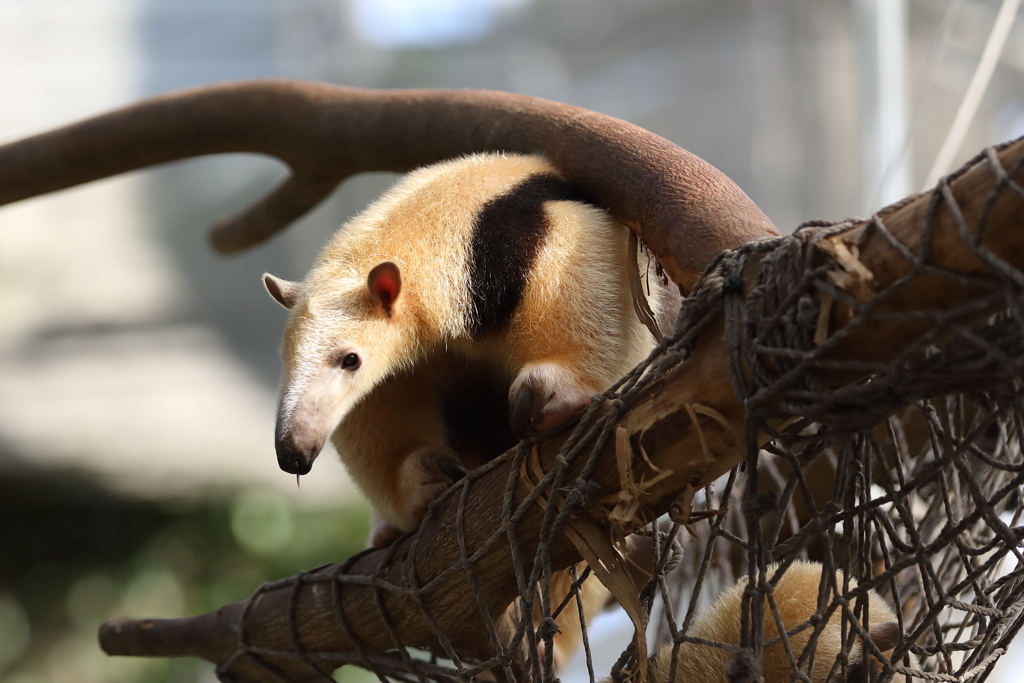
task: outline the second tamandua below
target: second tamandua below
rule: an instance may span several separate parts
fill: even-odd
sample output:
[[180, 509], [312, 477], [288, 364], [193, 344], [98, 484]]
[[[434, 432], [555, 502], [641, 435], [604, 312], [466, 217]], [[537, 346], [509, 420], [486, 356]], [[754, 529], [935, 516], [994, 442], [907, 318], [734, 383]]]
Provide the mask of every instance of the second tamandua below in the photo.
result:
[[[398, 534], [416, 529], [431, 502], [463, 473], [515, 442], [469, 433], [474, 407], [458, 404], [456, 387], [467, 381], [482, 381], [503, 391], [512, 431], [549, 430], [576, 413], [648, 355], [656, 341], [634, 312], [627, 271], [628, 231], [605, 211], [591, 204], [539, 156], [480, 154], [449, 161], [411, 172], [331, 239], [302, 283], [264, 276], [270, 294], [290, 311], [282, 348], [283, 372], [276, 432], [277, 461], [287, 473], [306, 474], [329, 437], [349, 472], [375, 510], [371, 545], [388, 545]], [[574, 607], [558, 622], [563, 635], [555, 639], [555, 664], [563, 664], [579, 639]], [[656, 315], [668, 308], [666, 289], [655, 287], [648, 303]], [[604, 593], [592, 587], [585, 590], [590, 609], [604, 601]]]
[[[727, 649], [686, 641], [679, 646], [675, 676], [670, 679], [674, 646], [665, 646], [649, 659], [649, 680], [653, 683], [729, 683], [727, 672], [733, 656]], [[876, 680], [882, 664], [871, 655], [859, 638], [847, 655], [848, 661], [844, 676], [842, 668], [837, 668], [833, 679], [828, 679], [837, 657], [844, 649], [841, 611], [836, 609], [816, 641], [810, 678], [813, 683], [865, 683]], [[819, 563], [797, 561], [788, 567], [773, 589], [773, 595], [786, 631], [795, 629], [817, 612], [819, 590], [823, 569]], [[738, 646], [741, 634], [741, 600], [748, 583], [745, 576], [727, 589], [706, 609], [696, 615], [687, 636]], [[879, 593], [868, 591], [868, 633], [875, 646], [886, 656], [891, 656], [901, 637], [896, 615]], [[777, 642], [764, 649], [761, 665], [764, 683], [789, 683], [794, 680], [790, 660], [782, 643]], [[799, 659], [809, 642], [812, 629], [806, 629], [788, 638], [794, 658]], [[766, 600], [765, 609], [764, 638], [766, 643], [780, 638], [778, 627]], [[895, 683], [905, 683], [907, 677], [897, 672], [891, 680]], [[837, 585], [843, 587], [843, 573], [837, 572]], [[766, 574], [771, 577], [777, 568], [773, 564]], [[850, 588], [855, 588], [857, 583], [851, 579]]]

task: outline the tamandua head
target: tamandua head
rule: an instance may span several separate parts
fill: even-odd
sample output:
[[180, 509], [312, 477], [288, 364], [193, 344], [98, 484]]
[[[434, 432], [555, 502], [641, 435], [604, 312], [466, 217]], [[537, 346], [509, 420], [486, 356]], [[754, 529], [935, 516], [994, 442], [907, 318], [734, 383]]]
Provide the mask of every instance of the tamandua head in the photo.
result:
[[264, 274], [264, 284], [273, 298], [291, 311], [282, 346], [283, 374], [275, 437], [277, 457], [281, 469], [292, 474], [306, 474], [332, 432], [356, 403], [396, 368], [397, 349], [402, 345], [402, 316], [406, 314], [400, 267], [393, 262], [383, 261], [364, 274], [350, 273], [348, 277], [318, 277], [315, 269], [304, 282], [290, 282], [268, 274]]

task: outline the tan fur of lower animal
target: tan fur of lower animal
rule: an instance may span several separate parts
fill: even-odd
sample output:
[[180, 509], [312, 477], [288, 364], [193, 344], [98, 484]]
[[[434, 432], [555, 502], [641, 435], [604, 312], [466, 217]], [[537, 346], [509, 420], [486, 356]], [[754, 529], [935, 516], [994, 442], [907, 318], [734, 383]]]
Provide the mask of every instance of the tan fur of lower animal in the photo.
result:
[[[794, 562], [775, 586], [773, 593], [785, 630], [789, 631], [806, 622], [817, 610], [818, 593], [823, 569], [819, 563]], [[689, 636], [734, 645], [740, 642], [741, 599], [748, 582], [744, 577], [718, 597], [711, 606], [697, 615], [688, 632]], [[685, 641], [679, 646], [676, 673], [672, 683], [728, 683], [727, 670], [734, 655], [724, 649]], [[890, 656], [901, 638], [893, 610], [878, 593], [868, 592], [869, 636], [883, 654]], [[838, 655], [843, 649], [841, 614], [838, 608], [832, 615], [817, 640], [810, 677], [813, 683], [825, 683]], [[882, 665], [870, 654], [865, 660], [863, 643], [859, 639], [850, 652], [845, 675], [839, 666], [832, 680], [838, 683], [857, 683], [874, 680]], [[764, 683], [789, 683], [792, 679], [792, 666], [783, 644], [779, 642], [764, 650], [761, 666]], [[669, 683], [674, 646], [668, 644], [650, 658], [650, 680], [654, 683]], [[790, 637], [789, 642], [794, 659], [798, 660], [806, 647], [813, 629], [809, 628]], [[764, 635], [766, 643], [781, 637], [766, 599]], [[905, 677], [897, 672], [891, 680], [897, 683], [905, 683]], [[843, 574], [837, 574], [837, 585], [843, 587]], [[766, 573], [770, 579], [776, 569], [772, 565]], [[850, 580], [850, 586], [855, 587], [857, 582]]]
[[[585, 619], [581, 622], [575, 596], [570, 600], [555, 621], [559, 631], [552, 641], [553, 647], [552, 660], [555, 671], [560, 670], [583, 645], [583, 631], [592, 618], [602, 610], [611, 597], [611, 592], [592, 574], [582, 584], [579, 591]], [[556, 609], [570, 593], [574, 579], [570, 569], [551, 573], [550, 596], [552, 610]], [[541, 615], [539, 604], [535, 603], [534, 618], [535, 624], [541, 624]], [[539, 642], [539, 655], [542, 662], [545, 654], [544, 642]], [[577, 575], [581, 574], [587, 566], [584, 562], [576, 565]]]
[[[486, 376], [505, 392], [501, 414], [510, 416], [512, 432], [551, 429], [589, 405], [593, 394], [603, 391], [645, 358], [656, 341], [637, 317], [628, 281], [628, 230], [569, 186], [549, 163], [539, 156], [482, 154], [445, 162], [413, 172], [336, 234], [301, 284], [264, 276], [269, 293], [291, 312], [282, 347], [283, 373], [275, 442], [280, 467], [293, 474], [306, 474], [329, 437], [353, 479], [374, 508], [371, 545], [385, 545], [419, 526], [429, 504], [466, 470], [510, 447], [514, 440], [480, 446], [480, 436], [465, 437], [466, 420], [446, 410], [446, 395], [462, 381]], [[670, 304], [664, 288], [655, 286], [648, 301], [656, 317]], [[577, 640], [567, 622], [559, 643]]]

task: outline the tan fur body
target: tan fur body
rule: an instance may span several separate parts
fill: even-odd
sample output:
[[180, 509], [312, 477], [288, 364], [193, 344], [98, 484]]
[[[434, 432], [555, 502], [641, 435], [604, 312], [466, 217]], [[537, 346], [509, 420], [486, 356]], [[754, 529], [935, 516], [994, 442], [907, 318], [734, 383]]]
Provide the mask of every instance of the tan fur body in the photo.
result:
[[[451, 365], [453, 357], [483, 361], [508, 378], [513, 387], [535, 371], [541, 371], [563, 400], [585, 404], [591, 395], [605, 389], [644, 358], [653, 346], [652, 338], [633, 313], [626, 276], [627, 230], [597, 208], [572, 202], [550, 202], [545, 206], [551, 227], [508, 329], [474, 340], [467, 326], [468, 291], [467, 250], [474, 217], [482, 204], [530, 176], [555, 171], [540, 157], [476, 155], [415, 171], [335, 235], [304, 282], [285, 335], [282, 412], [291, 417], [303, 410], [323, 421], [352, 476], [382, 518], [402, 532], [417, 528], [426, 504], [441, 492], [432, 490], [424, 501], [420, 474], [407, 458], [416, 448], [445, 446], [444, 437], [425, 397], [436, 383], [437, 373], [429, 364]], [[392, 318], [375, 315], [364, 299], [367, 274], [377, 263], [392, 261], [401, 269], [402, 291]], [[324, 378], [327, 357], [338, 345], [362, 351], [361, 377], [345, 386], [344, 378]]]
[[[374, 544], [387, 544], [395, 534], [417, 528], [428, 506], [451, 482], [439, 469], [436, 462], [456, 454], [469, 469], [498, 453], [454, 453], [439, 405], [438, 394], [469, 365], [486, 368], [506, 390], [513, 405], [526, 387], [541, 398], [543, 409], [533, 421], [538, 430], [550, 429], [584, 406], [647, 356], [655, 341], [634, 313], [627, 275], [628, 231], [605, 212], [588, 204], [571, 201], [543, 202], [545, 229], [517, 306], [504, 328], [474, 335], [470, 323], [470, 246], [476, 217], [490, 200], [505, 195], [535, 175], [557, 176], [557, 172], [541, 157], [487, 154], [450, 161], [413, 172], [334, 236], [303, 283], [290, 283], [268, 276], [267, 289], [292, 311], [283, 343], [283, 388], [278, 420], [279, 458], [284, 469], [302, 474], [302, 464], [286, 469], [280, 444], [284, 438], [293, 450], [309, 453], [307, 471], [327, 434], [375, 512]], [[556, 641], [556, 660], [564, 660], [579, 641], [579, 621], [574, 607], [558, 622], [564, 634]], [[401, 281], [393, 302], [386, 286], [379, 297], [372, 278], [378, 264], [394, 264]], [[584, 602], [589, 616], [607, 597], [595, 579], [586, 583]], [[339, 361], [352, 353], [360, 359], [356, 371], [340, 370]], [[659, 293], [648, 302], [656, 315], [665, 307]]]
[[[773, 594], [786, 630], [791, 630], [803, 623], [817, 611], [818, 590], [822, 572], [822, 564], [797, 561], [789, 567], [774, 589]], [[690, 636], [736, 645], [740, 643], [741, 603], [748, 579], [743, 578], [720, 595], [708, 609], [697, 615], [688, 632]], [[687, 642], [679, 647], [677, 669], [674, 683], [728, 683], [726, 671], [733, 654], [724, 649]], [[838, 654], [842, 649], [841, 612], [836, 609], [817, 641], [811, 680], [815, 683], [825, 683]], [[779, 642], [763, 651], [762, 669], [764, 683], [787, 683], [792, 680], [792, 669], [783, 644]], [[872, 590], [869, 595], [868, 612], [871, 626], [883, 624], [894, 626], [896, 618], [892, 610], [882, 597]], [[650, 663], [651, 679], [654, 683], [669, 683], [673, 646], [664, 647], [653, 656]], [[809, 628], [790, 637], [789, 642], [795, 659], [799, 660], [813, 630]], [[766, 600], [764, 634], [765, 643], [779, 638], [779, 630]], [[849, 654], [851, 665], [862, 660], [863, 650], [859, 642]], [[859, 683], [865, 678], [861, 675], [850, 674], [849, 683]], [[838, 669], [833, 681], [842, 682], [842, 670]], [[906, 680], [900, 673], [891, 679], [897, 683]], [[842, 587], [843, 577], [841, 573], [837, 575], [838, 585]], [[775, 569], [770, 566], [768, 573], [769, 579]], [[878, 667], [878, 663], [873, 661], [871, 666]]]

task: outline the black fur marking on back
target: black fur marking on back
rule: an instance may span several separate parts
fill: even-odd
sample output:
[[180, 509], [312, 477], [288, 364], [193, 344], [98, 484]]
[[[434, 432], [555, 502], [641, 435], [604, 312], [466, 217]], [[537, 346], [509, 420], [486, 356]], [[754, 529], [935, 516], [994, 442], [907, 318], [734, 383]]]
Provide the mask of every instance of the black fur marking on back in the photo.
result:
[[469, 328], [474, 337], [503, 328], [509, 321], [519, 303], [536, 255], [548, 232], [548, 222], [543, 206], [546, 201], [563, 200], [589, 203], [583, 194], [562, 179], [549, 175], [535, 175], [485, 204], [475, 218], [469, 260], [469, 283], [472, 306], [469, 317]]

